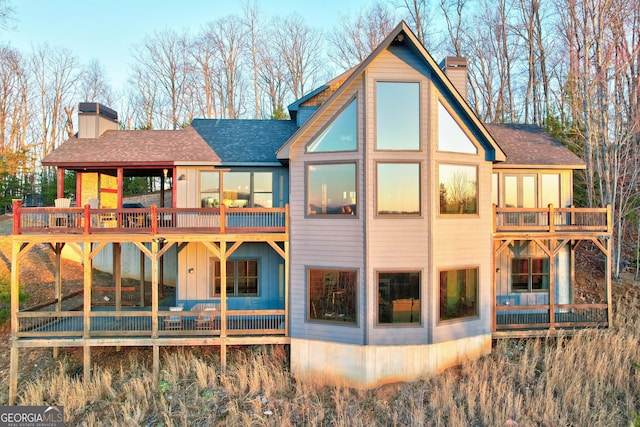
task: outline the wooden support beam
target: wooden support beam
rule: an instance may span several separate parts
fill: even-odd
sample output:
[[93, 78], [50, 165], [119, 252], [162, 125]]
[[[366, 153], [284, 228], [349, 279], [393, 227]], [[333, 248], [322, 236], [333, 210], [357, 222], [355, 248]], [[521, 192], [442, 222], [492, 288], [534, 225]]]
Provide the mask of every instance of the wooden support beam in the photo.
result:
[[91, 242], [85, 242], [84, 247], [83, 261], [84, 267], [84, 292], [83, 296], [84, 330], [83, 334], [84, 338], [89, 338], [90, 334], [90, 322], [91, 300], [92, 270], [92, 258]]
[[[220, 337], [224, 339], [227, 335], [227, 295], [226, 291], [227, 275], [226, 263], [227, 259], [227, 255], [226, 251], [227, 247], [227, 242], [220, 242], [220, 283], [221, 316], [221, 320]], [[226, 356], [226, 349], [225, 354]]]
[[[56, 301], [57, 300], [55, 308], [57, 312], [62, 312], [62, 272], [61, 253], [65, 243], [55, 243], [54, 251], [55, 255], [55, 288], [54, 293]], [[59, 355], [59, 347], [55, 346], [57, 347], [53, 347], [52, 357], [56, 359]]]
[[271, 241], [267, 241], [268, 244], [284, 259], [286, 259], [285, 251], [275, 242]]
[[[549, 329], [552, 331], [556, 330], [555, 321], [555, 256], [548, 251], [545, 251], [549, 257], [549, 317], [550, 325]], [[552, 248], [555, 244], [555, 240], [551, 239], [549, 243]]]
[[91, 377], [91, 348], [86, 342], [83, 347], [83, 382], [85, 387], [89, 384]]
[[11, 292], [10, 298], [11, 312], [11, 341], [10, 364], [9, 393], [9, 404], [13, 406], [16, 402], [17, 394], [18, 370], [18, 365], [19, 361], [18, 354], [18, 348], [15, 346], [19, 327], [17, 314], [19, 310], [19, 266], [18, 262], [20, 247], [19, 242], [13, 240], [12, 245]]
[[160, 365], [159, 354], [159, 346], [154, 344], [153, 349], [153, 380], [156, 385], [159, 380]]
[[117, 311], [121, 311], [122, 305], [122, 250], [121, 252], [122, 247], [120, 242], [112, 242], [113, 252], [113, 259], [112, 263], [113, 269], [113, 278], [115, 290], [116, 308]]
[[145, 289], [145, 254], [140, 250], [139, 262], [140, 278], [139, 282], [140, 302], [140, 307], [144, 307], [145, 303], [144, 297]]
[[157, 255], [158, 251], [158, 242], [154, 240], [151, 244], [151, 256], [152, 298], [152, 338], [158, 338], [158, 306], [159, 302], [158, 289], [158, 259]]
[[290, 262], [289, 241], [284, 241], [284, 257], [285, 279], [285, 296], [284, 300], [285, 304], [285, 336], [289, 337], [289, 325], [290, 321], [289, 304], [289, 297], [290, 275]]
[[242, 241], [235, 241], [232, 246], [227, 250], [227, 255], [226, 253], [227, 258], [233, 254], [244, 242]]
[[203, 245], [215, 256], [220, 259], [221, 253], [220, 249], [215, 243], [209, 242], [202, 242]]
[[19, 348], [15, 346], [13, 342], [12, 343], [10, 353], [10, 367], [9, 380], [8, 403], [10, 405], [16, 405], [17, 393], [17, 388], [19, 368]]

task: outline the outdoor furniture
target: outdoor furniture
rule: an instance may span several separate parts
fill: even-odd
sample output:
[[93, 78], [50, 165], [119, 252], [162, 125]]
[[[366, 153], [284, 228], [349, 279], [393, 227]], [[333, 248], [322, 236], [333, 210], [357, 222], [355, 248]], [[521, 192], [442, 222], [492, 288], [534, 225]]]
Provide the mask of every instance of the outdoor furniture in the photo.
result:
[[[67, 213], [54, 213], [49, 215], [49, 226], [54, 228], [59, 227], [67, 227], [68, 225], [69, 218]], [[54, 201], [55, 208], [70, 208], [70, 198], [59, 198]]]
[[[170, 315], [165, 317], [164, 320], [165, 330], [179, 330], [183, 329], [183, 324], [182, 315], [177, 314], [175, 315]], [[175, 307], [169, 307], [169, 311], [176, 312], [182, 312], [184, 307], [180, 305]]]
[[216, 317], [219, 315], [220, 307], [218, 303], [202, 303], [194, 305], [190, 310], [200, 312], [204, 311], [207, 312], [211, 312], [211, 314], [199, 314], [195, 321], [195, 325], [196, 329], [216, 329], [217, 321]]

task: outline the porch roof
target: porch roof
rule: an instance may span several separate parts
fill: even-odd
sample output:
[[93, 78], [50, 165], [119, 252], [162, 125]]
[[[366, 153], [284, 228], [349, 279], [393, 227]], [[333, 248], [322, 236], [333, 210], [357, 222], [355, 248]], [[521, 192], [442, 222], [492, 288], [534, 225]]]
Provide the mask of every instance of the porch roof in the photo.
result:
[[282, 165], [276, 156], [276, 151], [293, 135], [297, 128], [295, 121], [291, 120], [258, 120], [236, 119], [193, 119], [192, 126], [220, 158], [223, 165], [253, 165], [257, 164], [272, 165]]
[[554, 138], [537, 125], [517, 124], [485, 124], [486, 128], [504, 152], [506, 156], [506, 161], [494, 164], [494, 168], [528, 168], [575, 169], [585, 169], [585, 162], [560, 142]]
[[83, 167], [142, 166], [169, 165], [185, 163], [212, 164], [220, 164], [220, 158], [193, 128], [189, 127], [181, 130], [109, 130], [97, 138], [72, 138], [66, 141], [41, 161], [44, 166]]

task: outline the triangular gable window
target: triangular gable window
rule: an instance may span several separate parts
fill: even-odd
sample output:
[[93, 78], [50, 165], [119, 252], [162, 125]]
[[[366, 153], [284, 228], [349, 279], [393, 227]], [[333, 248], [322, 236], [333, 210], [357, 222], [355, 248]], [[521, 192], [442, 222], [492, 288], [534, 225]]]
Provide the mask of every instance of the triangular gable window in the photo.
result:
[[307, 146], [307, 152], [355, 151], [357, 148], [357, 131], [356, 108], [356, 99], [354, 99], [347, 107], [343, 109], [325, 129], [321, 133], [318, 137]]
[[462, 129], [443, 104], [439, 101], [438, 118], [438, 148], [440, 151], [464, 153], [477, 154], [477, 148]]

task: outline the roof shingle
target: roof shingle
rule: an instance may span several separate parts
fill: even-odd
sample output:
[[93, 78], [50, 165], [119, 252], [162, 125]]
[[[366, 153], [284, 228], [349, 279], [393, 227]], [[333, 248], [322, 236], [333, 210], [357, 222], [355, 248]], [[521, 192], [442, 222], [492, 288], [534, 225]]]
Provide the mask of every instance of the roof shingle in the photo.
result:
[[118, 165], [171, 164], [184, 162], [219, 163], [220, 159], [195, 130], [190, 127], [182, 130], [112, 130], [106, 132], [98, 138], [71, 138], [65, 142], [41, 161], [44, 166], [76, 166], [89, 165], [96, 166], [100, 165], [109, 166]]
[[486, 128], [506, 155], [506, 161], [494, 164], [494, 167], [521, 167], [525, 166], [550, 167], [561, 167], [571, 169], [583, 169], [585, 164], [583, 160], [546, 132], [537, 125], [513, 124], [485, 124]]

